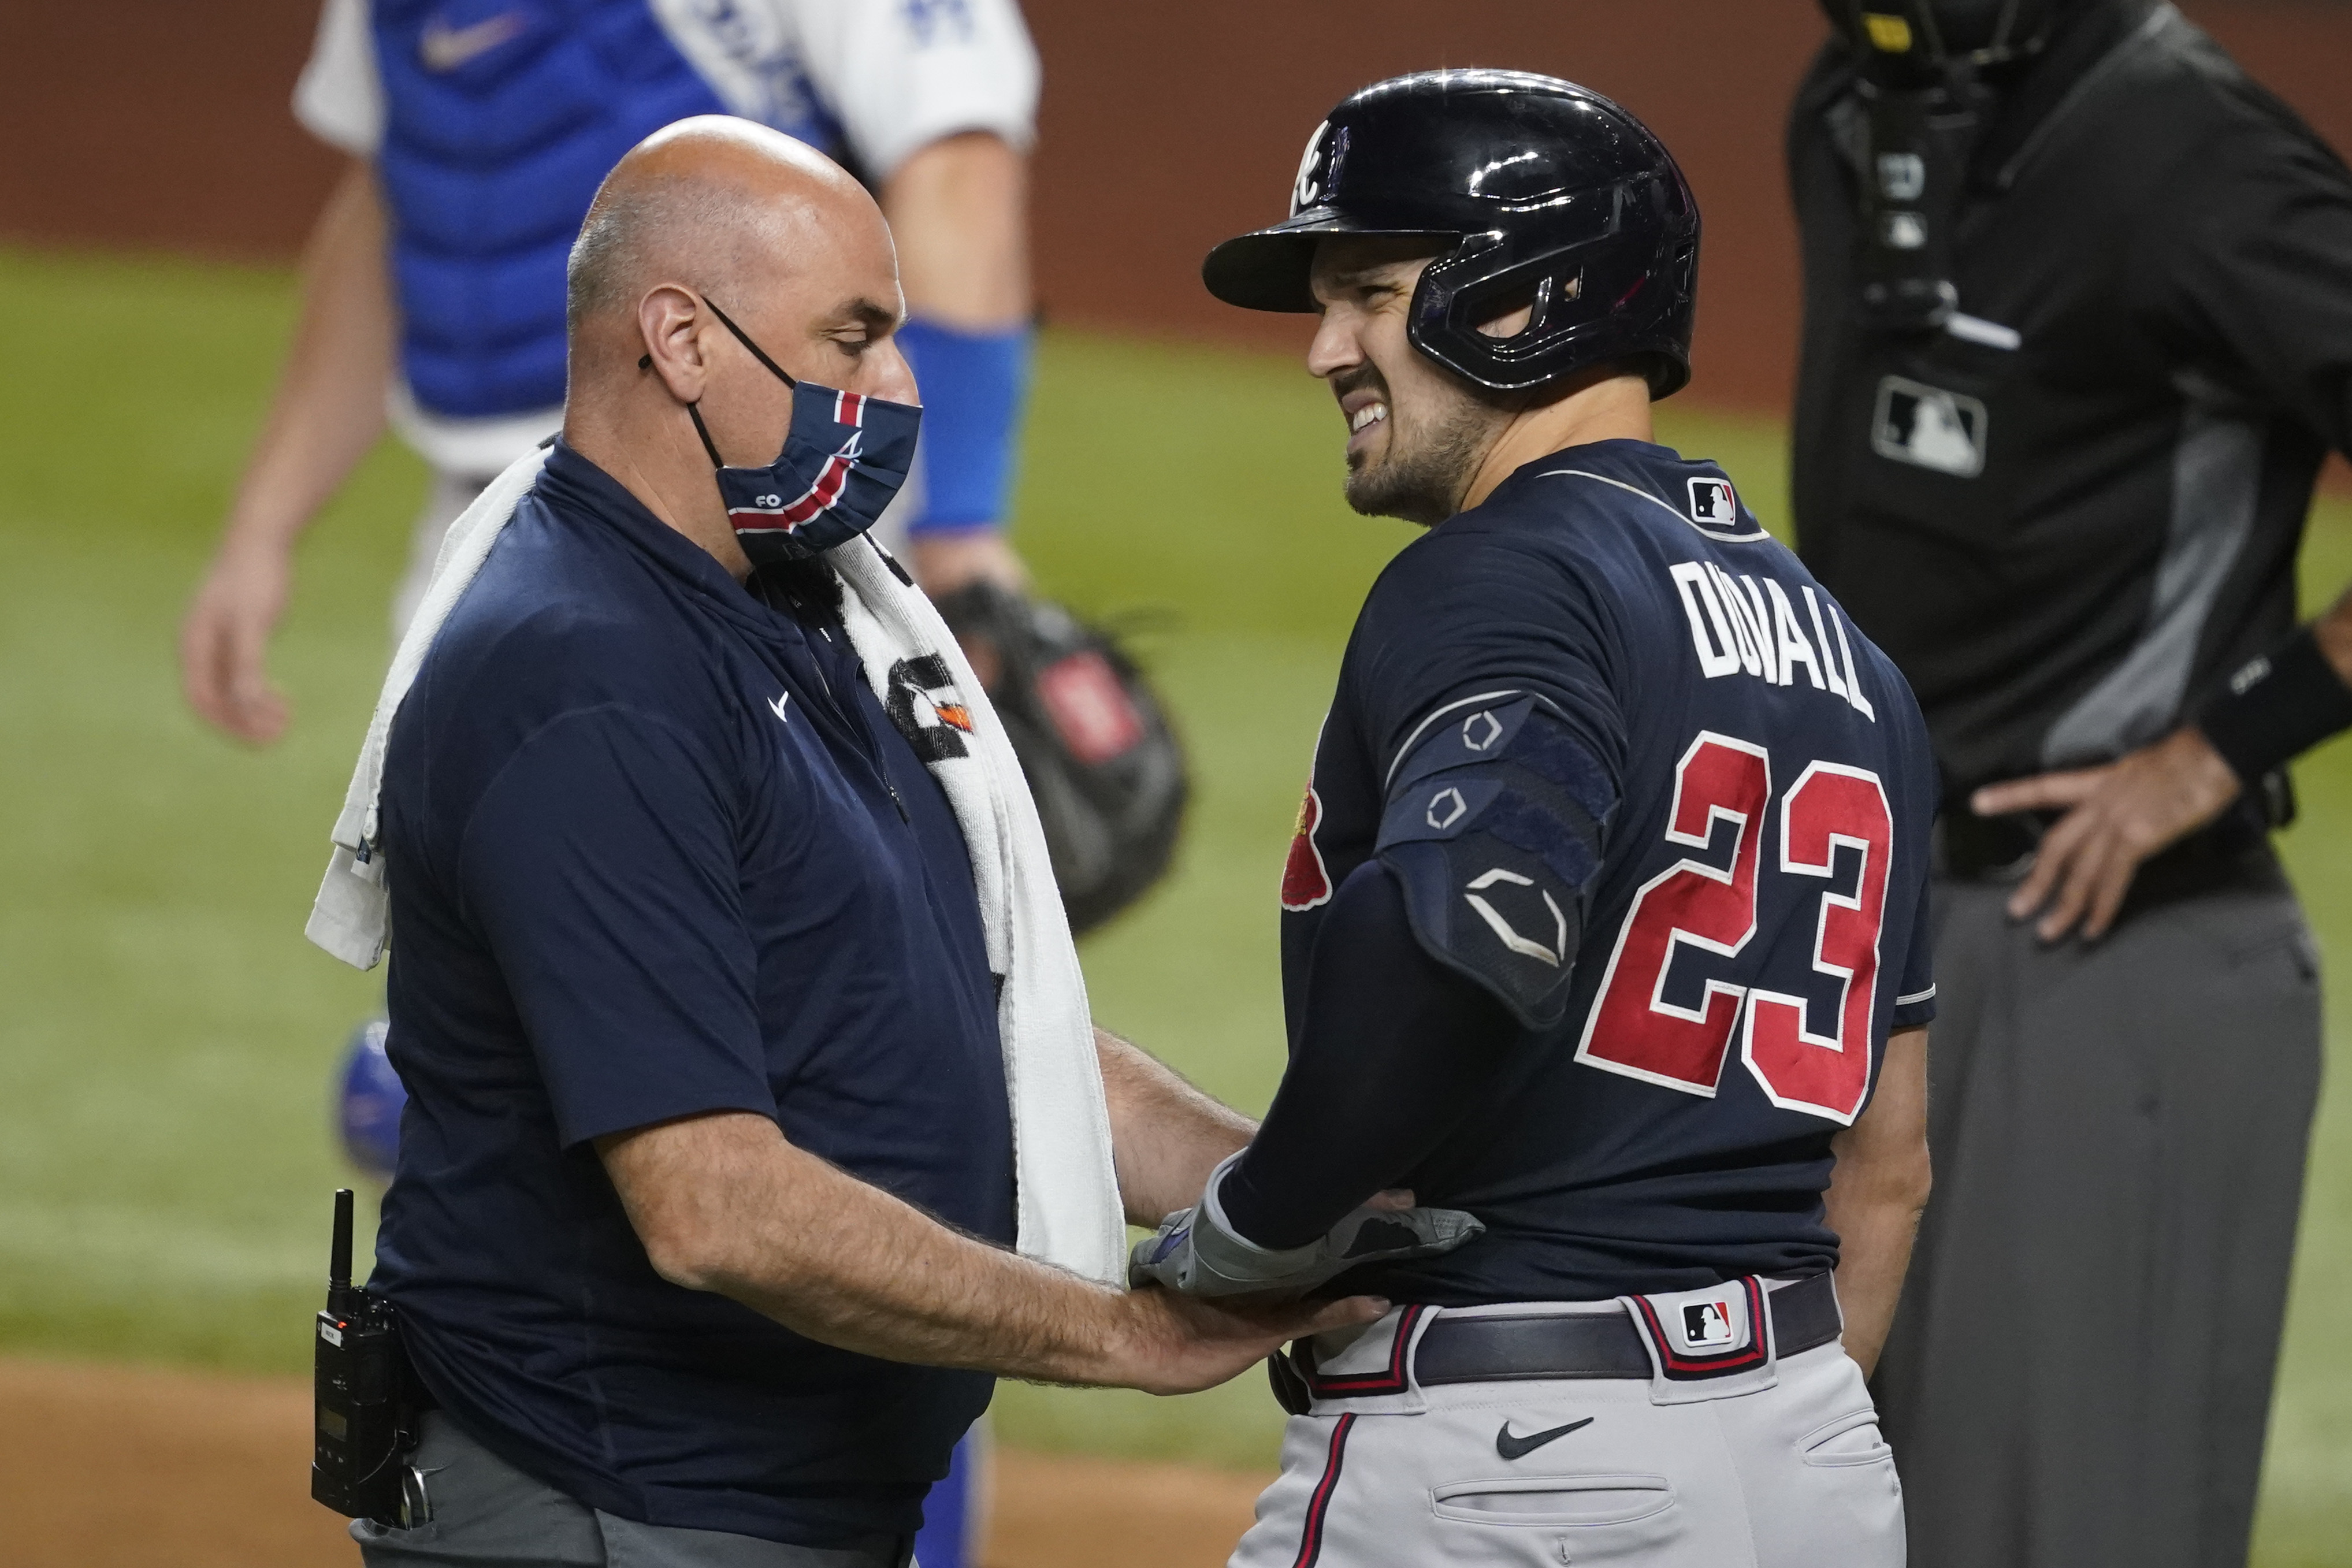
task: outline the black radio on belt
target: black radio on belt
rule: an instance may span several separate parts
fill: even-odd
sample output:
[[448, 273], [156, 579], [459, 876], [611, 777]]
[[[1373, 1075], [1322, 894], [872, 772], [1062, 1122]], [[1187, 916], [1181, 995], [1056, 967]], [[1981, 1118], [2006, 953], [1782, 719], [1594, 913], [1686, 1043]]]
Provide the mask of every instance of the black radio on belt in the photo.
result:
[[351, 1188], [336, 1191], [327, 1309], [314, 1320], [314, 1457], [310, 1486], [312, 1499], [344, 1515], [397, 1528], [415, 1528], [432, 1517], [421, 1478], [409, 1464], [418, 1439], [417, 1422], [424, 1403], [403, 1349], [393, 1304], [351, 1283], [353, 1197]]

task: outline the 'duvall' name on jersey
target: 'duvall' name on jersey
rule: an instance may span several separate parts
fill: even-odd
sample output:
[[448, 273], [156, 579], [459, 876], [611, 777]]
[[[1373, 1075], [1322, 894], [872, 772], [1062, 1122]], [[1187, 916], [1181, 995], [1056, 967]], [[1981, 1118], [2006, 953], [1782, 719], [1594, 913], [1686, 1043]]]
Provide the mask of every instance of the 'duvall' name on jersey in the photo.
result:
[[1845, 626], [1834, 604], [1824, 608], [1812, 584], [1801, 585], [1804, 622], [1780, 583], [1769, 576], [1733, 575], [1710, 562], [1681, 562], [1671, 568], [1706, 679], [1743, 673], [1781, 686], [1792, 685], [1800, 666], [1814, 688], [1843, 699], [1874, 723], [1874, 709], [1861, 689]]

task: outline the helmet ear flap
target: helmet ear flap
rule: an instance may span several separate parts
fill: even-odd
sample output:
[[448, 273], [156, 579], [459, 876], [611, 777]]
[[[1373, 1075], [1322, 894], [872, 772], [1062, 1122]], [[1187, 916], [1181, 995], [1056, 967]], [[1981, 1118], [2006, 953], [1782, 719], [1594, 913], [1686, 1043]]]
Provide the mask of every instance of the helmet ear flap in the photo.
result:
[[[1424, 355], [1489, 391], [1508, 393], [1530, 389], [1560, 374], [1562, 352], [1573, 352], [1570, 340], [1591, 321], [1585, 303], [1589, 270], [1579, 243], [1498, 267], [1491, 257], [1501, 247], [1465, 245], [1424, 269], [1409, 320], [1409, 339]], [[1528, 319], [1509, 334], [1496, 335], [1485, 329], [1525, 309]]]
[[[1637, 356], [1644, 363], [1654, 395], [1667, 395], [1685, 383], [1690, 302], [1696, 251], [1696, 215], [1679, 182], [1649, 178], [1596, 190], [1552, 208], [1540, 226], [1470, 235], [1423, 270], [1409, 318], [1409, 339], [1426, 357], [1490, 392], [1510, 394], [1538, 389], [1589, 364]], [[1482, 329], [1525, 306], [1528, 321], [1510, 336], [1493, 336]], [[1656, 247], [1679, 228], [1685, 236], [1658, 269]]]
[[[1579, 264], [1542, 269], [1536, 277], [1504, 280], [1507, 286], [1464, 289], [1458, 296], [1454, 318], [1505, 353], [1532, 344], [1560, 325], [1566, 308], [1581, 298], [1586, 270]], [[1524, 310], [1527, 319], [1510, 332], [1490, 331], [1495, 324]]]

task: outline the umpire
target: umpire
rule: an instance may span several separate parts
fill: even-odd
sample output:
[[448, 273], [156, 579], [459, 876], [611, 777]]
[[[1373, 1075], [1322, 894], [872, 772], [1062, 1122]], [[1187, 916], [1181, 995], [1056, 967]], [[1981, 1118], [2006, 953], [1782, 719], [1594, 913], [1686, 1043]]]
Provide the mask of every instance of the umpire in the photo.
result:
[[2352, 720], [2352, 602], [2297, 628], [2294, 562], [2319, 462], [2352, 444], [2352, 176], [2335, 154], [2169, 5], [2137, 0], [1830, 0], [1836, 29], [1795, 101], [1788, 147], [1805, 259], [1805, 329], [1794, 449], [1794, 499], [1806, 561], [1911, 679], [1930, 725], [1945, 784], [1936, 916], [1940, 1005], [1930, 1103], [1937, 1189], [1878, 1384], [1906, 1485], [1913, 1562], [1935, 1568], [2239, 1563], [2246, 1552], [2320, 1059], [2315, 950], [2266, 836], [2292, 815], [2284, 764]]

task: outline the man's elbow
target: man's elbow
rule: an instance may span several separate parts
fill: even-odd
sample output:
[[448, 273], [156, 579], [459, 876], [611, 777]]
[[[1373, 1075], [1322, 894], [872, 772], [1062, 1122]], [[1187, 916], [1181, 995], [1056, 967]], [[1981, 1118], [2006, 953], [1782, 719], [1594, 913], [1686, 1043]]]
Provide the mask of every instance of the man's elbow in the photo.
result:
[[756, 1180], [761, 1163], [782, 1142], [773, 1123], [744, 1112], [676, 1120], [597, 1139], [596, 1148], [650, 1266], [662, 1279], [688, 1289], [724, 1292], [741, 1271], [743, 1239], [732, 1196]]
[[1839, 1150], [1834, 1184], [1851, 1202], [1874, 1210], [1916, 1215], [1924, 1209], [1932, 1190], [1932, 1165], [1925, 1138], [1890, 1147], [1885, 1144]]
[[1890, 1163], [1891, 1167], [1885, 1174], [1889, 1205], [1898, 1205], [1907, 1213], [1916, 1215], [1923, 1212], [1931, 1195], [1933, 1184], [1932, 1163], [1927, 1144], [1923, 1139]]
[[704, 1227], [672, 1223], [640, 1226], [639, 1236], [649, 1263], [656, 1274], [667, 1282], [690, 1290], [719, 1291], [729, 1273], [723, 1249]]
[[691, 1290], [726, 1294], [743, 1279], [745, 1261], [740, 1237], [731, 1233], [720, 1215], [691, 1201], [654, 1206], [650, 1212], [632, 1212], [631, 1220], [651, 1267], [666, 1282]]

